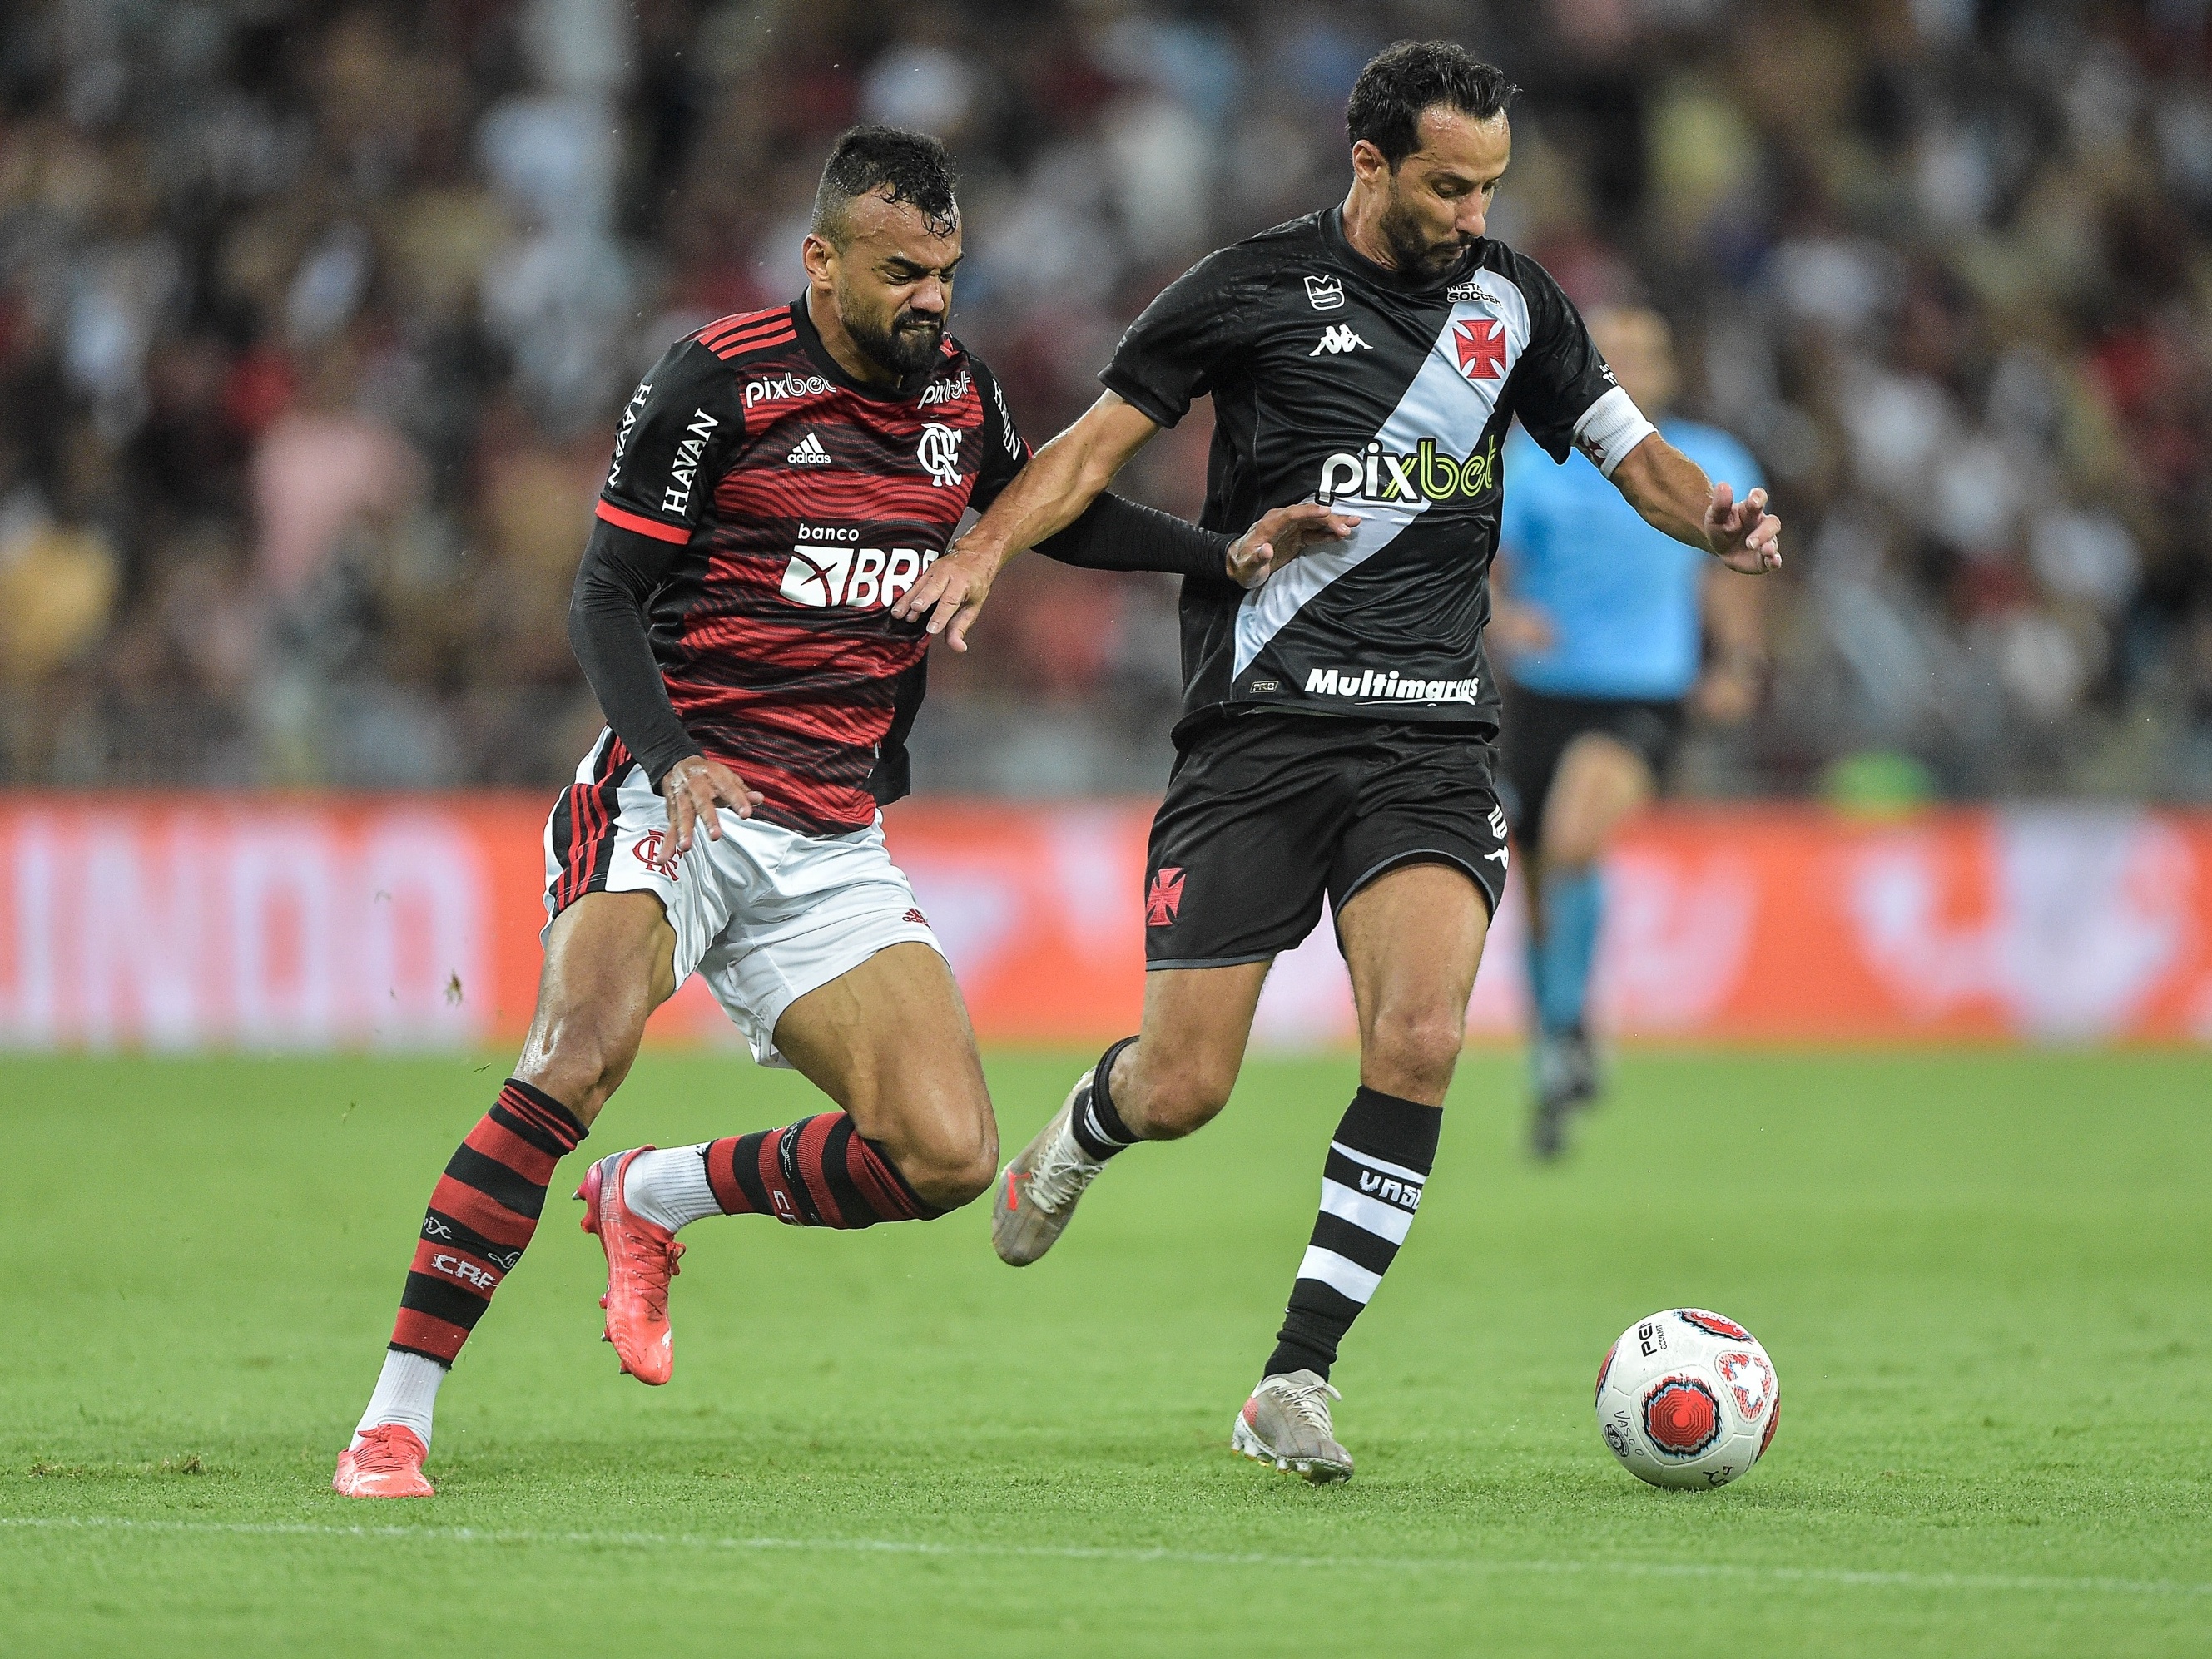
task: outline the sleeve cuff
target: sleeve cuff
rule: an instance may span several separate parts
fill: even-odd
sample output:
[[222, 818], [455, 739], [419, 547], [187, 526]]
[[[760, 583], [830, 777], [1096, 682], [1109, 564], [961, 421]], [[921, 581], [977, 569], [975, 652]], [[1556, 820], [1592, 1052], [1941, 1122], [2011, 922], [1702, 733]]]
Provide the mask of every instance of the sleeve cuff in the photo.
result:
[[688, 544], [693, 532], [686, 526], [674, 526], [622, 508], [601, 498], [597, 504], [595, 511], [598, 518], [620, 528], [665, 542], [678, 544]]
[[1595, 402], [1574, 424], [1572, 443], [1609, 479], [1619, 461], [1657, 429], [1641, 412], [1626, 390], [1616, 386]]
[[1170, 407], [1150, 388], [1135, 382], [1110, 366], [1097, 376], [1101, 383], [1158, 426], [1172, 429], [1188, 411], [1188, 402], [1180, 409]]

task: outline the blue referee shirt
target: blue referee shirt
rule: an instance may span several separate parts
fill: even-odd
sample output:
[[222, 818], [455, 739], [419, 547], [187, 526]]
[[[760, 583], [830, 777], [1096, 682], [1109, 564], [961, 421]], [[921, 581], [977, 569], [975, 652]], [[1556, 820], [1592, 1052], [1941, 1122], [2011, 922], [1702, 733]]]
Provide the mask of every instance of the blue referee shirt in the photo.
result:
[[[1624, 497], [1578, 451], [1557, 467], [1517, 427], [1508, 444], [1501, 536], [1513, 599], [1540, 609], [1553, 629], [1553, 643], [1542, 652], [1516, 653], [1504, 672], [1517, 684], [1555, 696], [1671, 701], [1689, 692], [1700, 667], [1700, 590], [1710, 555], [1677, 542], [1646, 524]], [[1738, 499], [1765, 481], [1749, 452], [1728, 433], [1695, 422], [1669, 420], [1658, 424], [1662, 436], [1699, 465], [1713, 481], [1730, 483]]]

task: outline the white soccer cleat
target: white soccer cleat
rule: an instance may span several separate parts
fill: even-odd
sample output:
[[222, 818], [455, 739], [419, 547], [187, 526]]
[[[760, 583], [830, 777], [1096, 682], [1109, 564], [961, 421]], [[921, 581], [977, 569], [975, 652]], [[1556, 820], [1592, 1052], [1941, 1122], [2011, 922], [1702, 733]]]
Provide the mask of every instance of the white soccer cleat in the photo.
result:
[[1065, 1229], [1081, 1195], [1106, 1164], [1089, 1158], [1074, 1138], [1070, 1127], [1073, 1112], [1087, 1102], [1094, 1073], [1086, 1070], [1054, 1115], [1001, 1173], [994, 1195], [992, 1236], [994, 1249], [1003, 1261], [1017, 1267], [1029, 1265], [1048, 1251]]
[[1313, 1484], [1329, 1484], [1350, 1480], [1353, 1472], [1353, 1457], [1334, 1437], [1328, 1399], [1341, 1399], [1337, 1390], [1314, 1371], [1304, 1370], [1264, 1378], [1239, 1412], [1232, 1431], [1231, 1449], [1256, 1462], [1273, 1464], [1278, 1470], [1295, 1473]]

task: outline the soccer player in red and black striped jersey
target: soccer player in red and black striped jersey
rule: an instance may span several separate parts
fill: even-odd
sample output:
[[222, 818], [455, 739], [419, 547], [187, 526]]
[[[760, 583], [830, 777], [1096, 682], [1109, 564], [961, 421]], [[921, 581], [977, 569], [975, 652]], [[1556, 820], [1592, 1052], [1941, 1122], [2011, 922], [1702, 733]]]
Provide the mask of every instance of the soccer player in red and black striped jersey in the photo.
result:
[[[990, 371], [944, 331], [963, 238], [947, 156], [932, 138], [870, 126], [842, 136], [824, 172], [804, 252], [809, 289], [792, 305], [721, 319], [671, 347], [624, 410], [571, 608], [570, 638], [610, 723], [552, 811], [546, 834], [548, 927], [538, 1006], [517, 1069], [433, 1189], [379, 1384], [333, 1480], [352, 1497], [430, 1496], [422, 1472], [438, 1385], [532, 1235], [556, 1161], [578, 1145], [633, 1061], [647, 1015], [696, 971], [765, 1064], [793, 1066], [822, 1088], [835, 1107], [785, 1127], [664, 1151], [642, 1146], [600, 1159], [577, 1190], [607, 1256], [606, 1333], [626, 1372], [660, 1384], [673, 1363], [666, 1301], [684, 1224], [712, 1214], [761, 1213], [793, 1224], [849, 1229], [938, 1216], [980, 1194], [994, 1172], [997, 1131], [963, 1003], [927, 922], [883, 842], [879, 808], [908, 788], [903, 741], [922, 697], [927, 634], [890, 608], [948, 544], [964, 512], [987, 508], [1028, 456]], [[1235, 538], [1106, 495], [1043, 551], [1091, 568], [1164, 569], [1255, 584], [1311, 538], [1346, 533], [1350, 522], [1314, 505], [1274, 512]]]

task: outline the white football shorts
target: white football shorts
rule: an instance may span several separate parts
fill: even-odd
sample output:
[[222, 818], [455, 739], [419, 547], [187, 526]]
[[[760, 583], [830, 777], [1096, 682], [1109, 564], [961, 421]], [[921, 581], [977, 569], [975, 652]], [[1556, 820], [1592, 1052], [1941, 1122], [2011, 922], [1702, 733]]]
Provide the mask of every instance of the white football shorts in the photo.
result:
[[673, 965], [678, 985], [697, 971], [763, 1066], [789, 1066], [773, 1043], [775, 1026], [792, 1001], [847, 973], [890, 945], [911, 940], [943, 952], [903, 872], [889, 858], [879, 816], [869, 827], [840, 834], [812, 835], [722, 810], [719, 841], [697, 830], [690, 849], [670, 869], [659, 861], [668, 828], [665, 802], [611, 732], [602, 734], [549, 817], [545, 840], [548, 920], [588, 891], [651, 891], [659, 897], [676, 934]]

